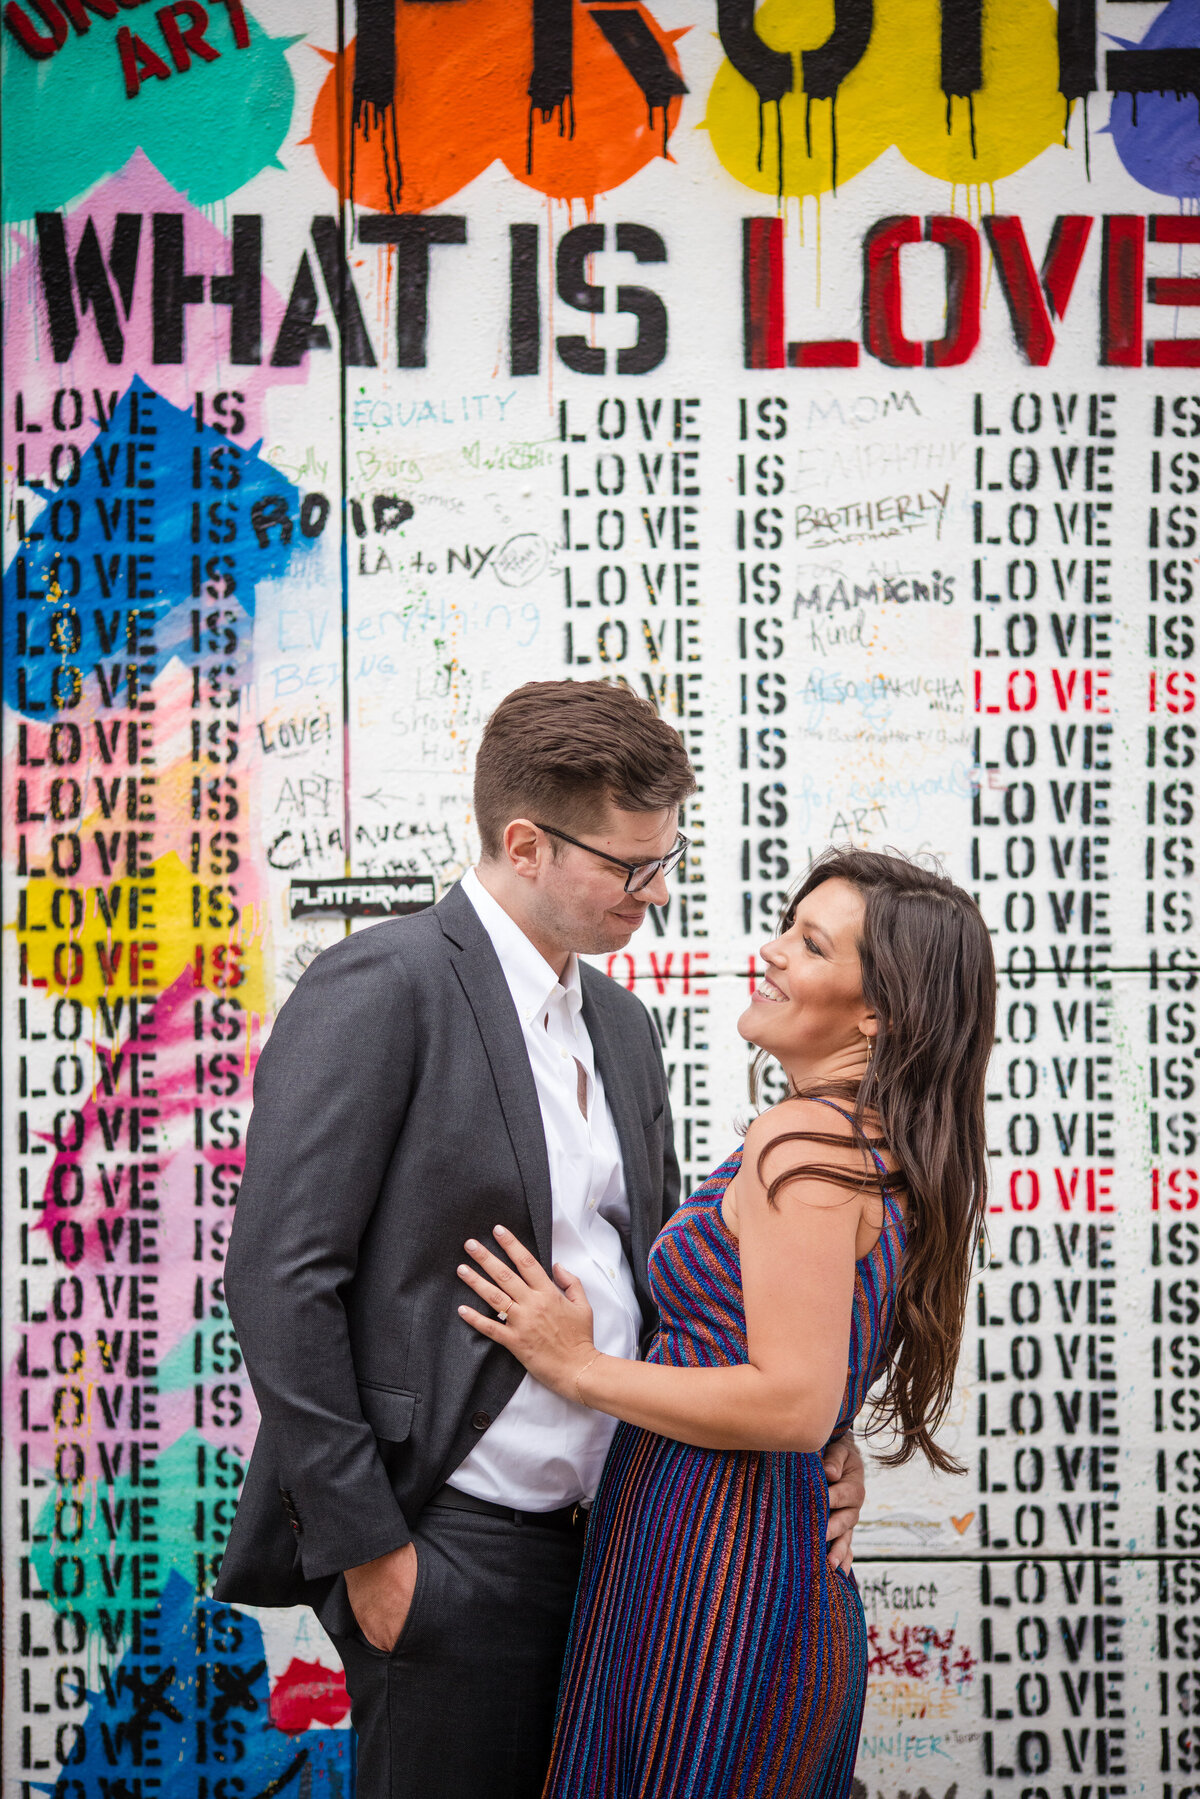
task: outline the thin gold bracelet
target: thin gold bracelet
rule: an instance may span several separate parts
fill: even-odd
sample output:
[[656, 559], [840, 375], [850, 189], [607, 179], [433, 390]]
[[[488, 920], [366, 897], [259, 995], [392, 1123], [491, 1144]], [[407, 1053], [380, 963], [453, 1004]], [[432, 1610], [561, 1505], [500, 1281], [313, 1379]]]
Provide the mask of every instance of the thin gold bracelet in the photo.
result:
[[576, 1393], [580, 1404], [586, 1406], [587, 1402], [583, 1397], [580, 1385], [582, 1377], [600, 1357], [602, 1352], [596, 1350], [591, 1359], [578, 1372], [575, 1378]]

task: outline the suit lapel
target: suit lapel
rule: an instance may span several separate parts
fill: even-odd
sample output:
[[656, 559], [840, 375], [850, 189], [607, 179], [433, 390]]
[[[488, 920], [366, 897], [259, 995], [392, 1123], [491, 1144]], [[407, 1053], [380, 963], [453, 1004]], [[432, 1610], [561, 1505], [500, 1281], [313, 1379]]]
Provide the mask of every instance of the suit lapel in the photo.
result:
[[451, 951], [451, 962], [473, 1015], [483, 1042], [526, 1195], [538, 1258], [549, 1271], [552, 1263], [552, 1204], [549, 1166], [541, 1111], [521, 1024], [496, 952], [469, 899], [456, 884], [435, 909]]
[[594, 972], [581, 963], [581, 978], [584, 998], [583, 1015], [613, 1118], [621, 1151], [630, 1215], [630, 1263], [640, 1297], [645, 1305], [648, 1295], [646, 1268], [650, 1242], [649, 1214], [650, 1200], [644, 1128], [629, 1074], [629, 1057], [621, 1045], [620, 1034], [596, 990]]

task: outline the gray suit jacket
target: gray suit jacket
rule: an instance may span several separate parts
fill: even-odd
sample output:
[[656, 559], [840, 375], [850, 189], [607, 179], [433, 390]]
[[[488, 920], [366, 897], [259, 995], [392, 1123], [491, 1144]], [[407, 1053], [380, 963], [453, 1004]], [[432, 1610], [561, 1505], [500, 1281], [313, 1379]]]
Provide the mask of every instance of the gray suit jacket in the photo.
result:
[[[549, 1268], [552, 1212], [548, 1159], [536, 1090], [518, 1016], [492, 943], [465, 894], [456, 886], [431, 910], [358, 933], [322, 952], [282, 1007], [257, 1066], [245, 1164], [225, 1272], [225, 1295], [263, 1420], [217, 1583], [217, 1598], [261, 1605], [312, 1604], [331, 1631], [353, 1624], [340, 1572], [407, 1543], [413, 1520], [512, 1396], [524, 1373], [511, 1354], [476, 1333], [456, 1315], [464, 1294], [455, 1272], [465, 1238], [505, 1223]], [[679, 1196], [662, 1051], [649, 1013], [630, 992], [583, 966], [583, 1013], [614, 1116], [630, 1204], [629, 1256], [648, 1331], [654, 1322], [645, 1269], [649, 1246]]]

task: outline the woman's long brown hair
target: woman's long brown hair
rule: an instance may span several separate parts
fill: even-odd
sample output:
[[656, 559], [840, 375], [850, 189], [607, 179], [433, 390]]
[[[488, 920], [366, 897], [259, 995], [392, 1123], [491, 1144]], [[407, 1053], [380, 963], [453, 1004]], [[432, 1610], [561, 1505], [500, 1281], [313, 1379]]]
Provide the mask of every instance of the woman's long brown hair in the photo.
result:
[[[953, 882], [900, 856], [851, 849], [829, 851], [816, 861], [782, 916], [781, 932], [789, 928], [801, 901], [824, 881], [839, 877], [855, 887], [865, 900], [860, 949], [863, 999], [879, 1019], [874, 1049], [861, 1083], [807, 1088], [800, 1094], [846, 1101], [862, 1140], [890, 1153], [897, 1166], [887, 1183], [906, 1197], [907, 1241], [887, 1356], [887, 1376], [868, 1431], [893, 1431], [899, 1442], [879, 1459], [886, 1465], [905, 1464], [919, 1450], [939, 1471], [965, 1471], [933, 1436], [947, 1413], [962, 1336], [973, 1261], [982, 1235], [988, 1167], [984, 1113], [986, 1071], [994, 1039], [996, 980], [990, 936], [974, 900]], [[773, 1181], [767, 1195], [773, 1204], [780, 1188], [803, 1173], [858, 1191], [881, 1180], [869, 1156], [870, 1169], [863, 1177], [838, 1166], [807, 1162]], [[783, 1131], [767, 1149], [785, 1141], [844, 1146], [845, 1138], [819, 1131]], [[759, 1053], [751, 1080], [755, 1099], [764, 1052]], [[878, 1135], [867, 1135], [866, 1120], [878, 1121]]]

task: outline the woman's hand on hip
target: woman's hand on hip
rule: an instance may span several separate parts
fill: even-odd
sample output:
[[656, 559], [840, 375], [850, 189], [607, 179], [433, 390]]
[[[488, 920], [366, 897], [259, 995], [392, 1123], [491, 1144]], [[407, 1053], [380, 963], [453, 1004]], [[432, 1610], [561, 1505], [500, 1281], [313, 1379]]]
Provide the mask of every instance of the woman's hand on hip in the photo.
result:
[[510, 1261], [506, 1261], [472, 1238], [464, 1246], [479, 1268], [460, 1263], [457, 1273], [494, 1315], [487, 1315], [465, 1304], [458, 1312], [475, 1330], [508, 1348], [536, 1380], [561, 1396], [578, 1402], [577, 1378], [597, 1355], [593, 1340], [593, 1316], [581, 1282], [569, 1271], [555, 1263], [553, 1280], [510, 1231], [498, 1225], [493, 1234]]
[[853, 1437], [848, 1433], [835, 1443], [827, 1446], [823, 1456], [823, 1466], [829, 1486], [829, 1518], [827, 1530], [827, 1560], [831, 1571], [840, 1568], [848, 1574], [853, 1563], [853, 1532], [857, 1525], [866, 1495], [864, 1462]]

